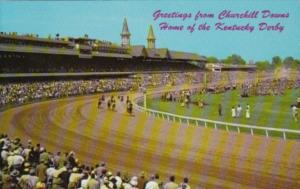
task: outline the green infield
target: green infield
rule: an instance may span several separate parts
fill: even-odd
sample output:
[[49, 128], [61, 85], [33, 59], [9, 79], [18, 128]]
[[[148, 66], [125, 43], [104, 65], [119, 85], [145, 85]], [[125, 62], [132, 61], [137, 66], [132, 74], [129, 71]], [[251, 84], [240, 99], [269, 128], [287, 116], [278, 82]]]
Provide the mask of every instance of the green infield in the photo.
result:
[[[281, 128], [296, 130], [300, 130], [300, 120], [296, 123], [293, 118], [291, 105], [296, 103], [298, 97], [300, 97], [300, 89], [296, 89], [292, 90], [287, 90], [283, 96], [256, 96], [241, 98], [239, 90], [228, 91], [221, 94], [211, 94], [209, 93], [201, 95], [192, 95], [192, 101], [197, 101], [202, 98], [206, 105], [201, 108], [194, 104], [192, 104], [188, 107], [181, 107], [179, 102], [162, 101], [161, 99], [148, 97], [147, 100], [147, 106], [148, 108], [180, 115], [202, 118], [226, 122], [260, 126], [264, 127]], [[240, 103], [242, 110], [241, 117], [237, 118], [232, 118], [231, 110], [233, 106], [237, 107]], [[250, 118], [246, 119], [246, 107], [248, 103], [250, 106]], [[219, 116], [218, 109], [220, 103], [222, 106], [222, 116]], [[270, 132], [270, 135], [280, 135], [282, 133]], [[242, 132], [250, 132], [246, 129], [242, 129]], [[255, 131], [255, 133], [262, 133], [265, 131]], [[237, 129], [232, 127], [230, 130]], [[295, 138], [291, 136], [288, 138]]]

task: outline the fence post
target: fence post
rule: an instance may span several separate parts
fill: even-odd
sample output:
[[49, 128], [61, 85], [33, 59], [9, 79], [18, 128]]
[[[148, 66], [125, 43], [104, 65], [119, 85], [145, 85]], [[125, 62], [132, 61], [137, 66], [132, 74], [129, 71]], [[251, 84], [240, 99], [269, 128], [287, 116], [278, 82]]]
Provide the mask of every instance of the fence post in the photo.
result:
[[226, 131], [229, 132], [228, 125], [226, 125]]
[[167, 115], [168, 121], [170, 121], [170, 119], [169, 115]]
[[268, 130], [267, 129], [265, 131], [267, 139], [269, 137]]
[[283, 137], [285, 141], [286, 139], [286, 134], [284, 130], [283, 132]]
[[189, 125], [189, 119], [187, 119], [187, 125]]
[[214, 126], [217, 131], [217, 124], [215, 122]]
[[207, 122], [204, 122], [205, 126], [206, 129], [207, 127]]
[[237, 127], [238, 133], [240, 133], [240, 129], [241, 128]]
[[196, 121], [195, 119], [196, 122], [196, 126], [199, 126], [198, 123], [197, 119]]
[[182, 122], [181, 117], [180, 119], [179, 117], [180, 125]]
[[251, 134], [253, 137], [253, 129], [251, 127]]

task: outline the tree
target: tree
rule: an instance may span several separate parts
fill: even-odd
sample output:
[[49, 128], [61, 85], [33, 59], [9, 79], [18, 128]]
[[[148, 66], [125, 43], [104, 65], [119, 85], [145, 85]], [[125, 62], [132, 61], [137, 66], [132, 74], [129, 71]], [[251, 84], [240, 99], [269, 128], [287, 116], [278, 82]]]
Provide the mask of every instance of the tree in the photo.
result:
[[246, 63], [246, 61], [239, 55], [234, 54], [230, 56], [229, 56], [221, 62], [225, 63], [223, 64], [228, 64], [241, 65], [245, 65]]
[[208, 58], [207, 56], [207, 62], [210, 63], [218, 63], [219, 61], [217, 58], [213, 56], [209, 56]]
[[256, 65], [258, 70], [262, 71], [265, 70], [269, 69], [270, 67], [271, 66], [269, 61], [259, 61], [255, 62]]
[[294, 59], [292, 63], [292, 66], [290, 66], [294, 69], [296, 69], [300, 70], [300, 60], [296, 59]]
[[56, 35], [56, 39], [59, 39], [60, 34], [58, 32]]
[[289, 68], [291, 68], [293, 64], [294, 60], [294, 58], [290, 56], [291, 57], [286, 57], [283, 62], [284, 67]]
[[282, 61], [280, 57], [278, 56], [274, 56], [272, 59], [272, 66], [273, 68], [277, 68], [281, 66], [282, 66]]

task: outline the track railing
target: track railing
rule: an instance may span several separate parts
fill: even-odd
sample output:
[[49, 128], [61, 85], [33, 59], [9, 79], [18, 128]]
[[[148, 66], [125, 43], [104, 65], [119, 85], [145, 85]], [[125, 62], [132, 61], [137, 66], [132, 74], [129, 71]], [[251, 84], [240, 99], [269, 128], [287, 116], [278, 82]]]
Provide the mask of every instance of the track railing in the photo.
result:
[[260, 135], [262, 134], [268, 138], [268, 137], [272, 136], [270, 132], [280, 133], [279, 137], [283, 138], [284, 140], [288, 139], [288, 134], [292, 134], [296, 136], [292, 137], [295, 138], [300, 139], [300, 131], [296, 130], [277, 128], [264, 127], [260, 126], [242, 124], [225, 122], [199, 118], [180, 115], [160, 111], [147, 108], [142, 107], [144, 106], [137, 105], [140, 104], [138, 103], [143, 101], [144, 96], [140, 96], [134, 99], [134, 107], [137, 111], [144, 112], [148, 115], [163, 119], [169, 121], [175, 122], [184, 123], [188, 125], [204, 126], [206, 128], [208, 127], [216, 129], [222, 129], [228, 131], [226, 132], [233, 131], [240, 133], [242, 132], [241, 129], [245, 132], [250, 131], [252, 137], [255, 133], [256, 135], [255, 131], [260, 131]]

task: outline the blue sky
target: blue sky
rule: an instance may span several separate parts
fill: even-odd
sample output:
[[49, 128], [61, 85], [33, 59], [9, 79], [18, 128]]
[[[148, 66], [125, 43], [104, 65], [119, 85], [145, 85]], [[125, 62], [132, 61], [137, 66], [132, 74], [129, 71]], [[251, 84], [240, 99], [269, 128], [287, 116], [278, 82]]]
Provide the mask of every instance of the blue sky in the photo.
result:
[[[159, 48], [166, 48], [177, 50], [192, 52], [207, 56], [215, 56], [219, 58], [224, 58], [234, 53], [242, 56], [247, 60], [271, 60], [273, 56], [279, 55], [280, 57], [292, 56], [300, 59], [300, 0], [288, 0], [284, 1], [264, 0], [202, 0], [197, 1], [67, 1], [63, 2], [59, 1], [0, 1], [0, 31], [9, 32], [15, 31], [21, 34], [28, 33], [36, 33], [43, 37], [47, 37], [50, 33], [53, 37], [57, 32], [64, 36], [83, 36], [86, 32], [90, 37], [120, 43], [120, 34], [124, 17], [128, 20], [129, 29], [131, 33], [131, 44], [141, 44], [146, 45], [146, 39], [149, 25], [152, 24], [157, 39], [155, 44]], [[220, 21], [227, 25], [244, 25], [248, 23], [256, 27], [253, 32], [241, 31], [215, 31], [214, 24], [220, 22], [217, 15], [224, 10], [230, 10], [235, 13], [242, 13], [246, 11], [261, 11], [267, 9], [274, 13], [289, 13], [289, 18], [272, 19], [268, 18], [264, 19], [260, 17], [256, 19], [225, 19]], [[184, 27], [195, 23], [197, 25], [205, 22], [211, 26], [211, 31], [195, 31], [190, 34], [187, 30], [181, 31], [164, 31], [160, 30], [159, 25], [162, 21], [174, 25], [184, 25]], [[164, 12], [171, 12], [192, 13], [192, 18], [184, 21], [181, 19], [161, 19], [154, 21], [153, 14], [157, 10]], [[284, 28], [283, 32], [273, 31], [258, 31], [257, 25], [262, 22], [266, 22], [270, 25], [275, 25], [279, 22]], [[198, 11], [205, 13], [213, 13], [216, 17], [209, 19], [198, 19], [196, 22], [193, 18]]]

